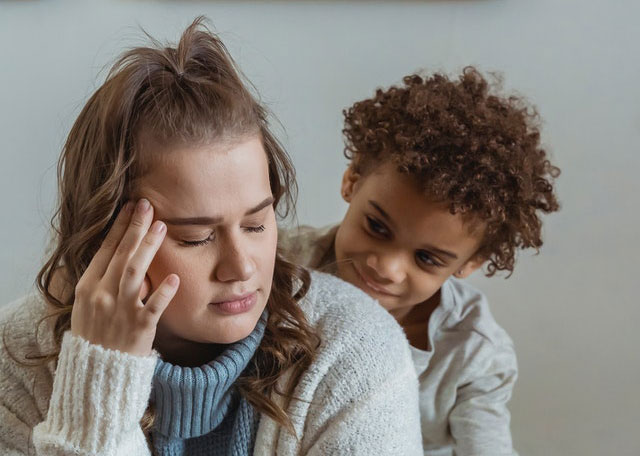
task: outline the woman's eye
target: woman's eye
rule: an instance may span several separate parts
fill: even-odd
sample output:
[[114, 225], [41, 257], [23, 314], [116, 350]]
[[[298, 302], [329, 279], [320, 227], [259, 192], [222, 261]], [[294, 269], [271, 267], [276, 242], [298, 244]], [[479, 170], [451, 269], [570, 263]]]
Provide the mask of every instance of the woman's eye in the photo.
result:
[[388, 234], [388, 231], [385, 226], [373, 218], [369, 216], [367, 216], [367, 222], [370, 230], [374, 233], [379, 235], [383, 235], [383, 236]]
[[182, 241], [183, 244], [189, 246], [200, 246], [208, 244], [209, 242], [213, 240], [213, 239], [212, 235], [207, 238], [202, 240], [192, 241]]
[[[183, 245], [190, 246], [201, 246], [205, 245], [214, 240], [214, 236], [213, 234], [205, 239], [193, 241], [187, 241], [185, 240], [181, 241]], [[243, 228], [245, 232], [255, 233], [259, 233], [265, 230], [265, 225], [260, 225], [258, 226], [252, 226]]]
[[441, 264], [434, 259], [431, 255], [424, 251], [419, 251], [416, 253], [416, 257], [419, 263], [430, 266], [441, 266]]
[[258, 225], [260, 226], [250, 227], [245, 227], [245, 231], [253, 233], [259, 233], [264, 231], [265, 230], [265, 226], [263, 225]]

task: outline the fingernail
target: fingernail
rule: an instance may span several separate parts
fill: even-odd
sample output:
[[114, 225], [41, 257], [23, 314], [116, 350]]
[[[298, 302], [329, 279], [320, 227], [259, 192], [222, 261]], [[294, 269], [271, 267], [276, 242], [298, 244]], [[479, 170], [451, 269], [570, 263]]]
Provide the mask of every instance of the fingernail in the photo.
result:
[[175, 274], [171, 274], [173, 275], [170, 275], [167, 281], [170, 286], [174, 287], [178, 285], [178, 278]]
[[126, 214], [131, 214], [133, 210], [134, 206], [134, 204], [130, 201], [126, 203], [123, 209]]
[[164, 231], [165, 225], [164, 223], [160, 221], [156, 221], [152, 226], [151, 231], [154, 233], [158, 234]]
[[139, 213], [145, 213], [149, 209], [150, 205], [149, 201], [145, 199], [141, 199], [138, 203], [137, 209]]

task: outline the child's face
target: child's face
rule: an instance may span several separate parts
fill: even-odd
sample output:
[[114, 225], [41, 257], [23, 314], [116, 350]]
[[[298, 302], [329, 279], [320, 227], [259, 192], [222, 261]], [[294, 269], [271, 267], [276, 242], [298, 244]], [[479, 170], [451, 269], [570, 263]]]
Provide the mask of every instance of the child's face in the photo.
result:
[[[152, 291], [169, 273], [176, 273], [180, 278], [180, 285], [177, 293], [159, 321], [157, 335], [166, 343], [196, 342], [205, 343], [230, 343], [238, 341], [251, 333], [264, 309], [270, 294], [277, 242], [277, 232], [266, 155], [260, 139], [255, 137], [223, 148], [220, 144], [156, 150], [163, 147], [148, 146], [159, 159], [155, 159], [150, 171], [136, 183], [136, 196], [147, 198], [155, 209], [154, 218], [164, 221], [167, 226], [167, 234], [148, 271]], [[248, 306], [234, 309], [214, 304], [239, 299]]]
[[342, 193], [345, 200], [350, 203], [347, 213], [337, 232], [335, 243], [335, 249], [339, 277], [355, 285], [376, 299], [397, 318], [405, 315], [412, 306], [426, 301], [433, 296], [451, 274], [464, 278], [481, 265], [482, 261], [474, 256], [480, 245], [480, 234], [471, 235], [459, 214], [452, 215], [445, 204], [432, 202], [420, 192], [407, 175], [399, 173], [393, 164], [383, 164], [363, 177], [354, 173], [350, 167], [345, 173], [342, 185]]

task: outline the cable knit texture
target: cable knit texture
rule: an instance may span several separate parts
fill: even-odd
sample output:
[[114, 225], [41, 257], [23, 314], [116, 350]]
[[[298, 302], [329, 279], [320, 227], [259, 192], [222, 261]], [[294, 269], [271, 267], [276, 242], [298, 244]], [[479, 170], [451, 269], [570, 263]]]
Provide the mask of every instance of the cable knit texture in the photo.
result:
[[[322, 341], [313, 363], [302, 375], [289, 402], [275, 393], [272, 398], [284, 406], [293, 424], [294, 434], [264, 415], [260, 416], [253, 455], [295, 455], [321, 456], [330, 455], [380, 455], [417, 456], [422, 454], [417, 382], [407, 341], [401, 329], [387, 312], [361, 291], [331, 276], [313, 272], [311, 289], [300, 304], [309, 322], [318, 332]], [[16, 363], [8, 353], [23, 361], [26, 355], [49, 353], [52, 349], [52, 319], [45, 320], [36, 333], [36, 323], [50, 310], [39, 295], [32, 294], [0, 309], [0, 331], [4, 331], [6, 344], [0, 344], [0, 454], [8, 456], [24, 455], [55, 456], [85, 455], [114, 456], [148, 456], [152, 452], [138, 423], [150, 399], [157, 354], [145, 358], [105, 349], [66, 334], [62, 346], [58, 366], [51, 362], [30, 368]], [[285, 387], [289, 373], [284, 373], [280, 381], [280, 388]], [[240, 409], [235, 418], [243, 416]]]
[[233, 384], [249, 364], [261, 341], [265, 330], [268, 314], [265, 310], [252, 333], [244, 339], [227, 347], [215, 360], [198, 367], [184, 367], [172, 364], [159, 359], [156, 366], [151, 397], [156, 410], [156, 417], [152, 437], [155, 453], [160, 456], [189, 455], [222, 455], [245, 456], [252, 452], [257, 424], [257, 416], [249, 403], [233, 388]]
[[[67, 331], [64, 336], [47, 419], [34, 428], [34, 439], [37, 443], [37, 450], [43, 454], [49, 454], [58, 446], [68, 446], [82, 454], [116, 454], [116, 450], [129, 442], [145, 441], [137, 422], [141, 419], [147, 404], [151, 388], [150, 382], [157, 357], [156, 353], [148, 357], [139, 357], [93, 345]], [[118, 398], [118, 406], [114, 407], [106, 398]]]

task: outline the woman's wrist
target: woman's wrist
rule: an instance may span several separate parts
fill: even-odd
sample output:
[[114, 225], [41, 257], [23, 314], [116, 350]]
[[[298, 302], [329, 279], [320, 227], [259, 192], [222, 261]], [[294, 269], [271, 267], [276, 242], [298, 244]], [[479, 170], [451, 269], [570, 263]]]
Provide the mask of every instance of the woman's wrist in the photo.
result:
[[157, 356], [155, 351], [148, 357], [137, 356], [93, 344], [67, 331], [64, 335], [54, 381], [47, 419], [33, 430], [44, 440], [55, 440], [79, 448], [100, 452], [115, 448], [122, 439], [139, 431], [139, 422], [148, 404]]

